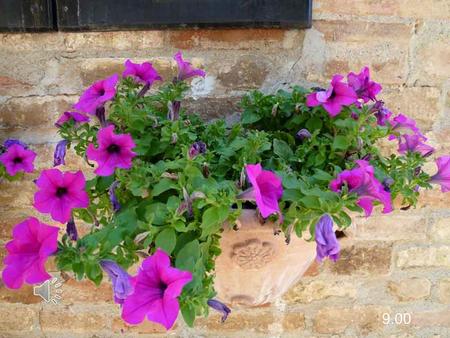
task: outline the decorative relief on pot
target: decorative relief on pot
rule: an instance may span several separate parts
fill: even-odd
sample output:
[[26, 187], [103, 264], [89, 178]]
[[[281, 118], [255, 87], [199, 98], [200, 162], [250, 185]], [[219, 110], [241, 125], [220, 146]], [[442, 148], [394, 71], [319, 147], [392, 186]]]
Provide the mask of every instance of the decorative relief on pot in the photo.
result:
[[265, 241], [263, 242], [258, 239], [251, 239], [241, 242], [233, 245], [232, 250], [231, 256], [232, 260], [244, 270], [259, 269], [263, 267], [273, 260], [275, 253], [275, 249], [272, 243]]

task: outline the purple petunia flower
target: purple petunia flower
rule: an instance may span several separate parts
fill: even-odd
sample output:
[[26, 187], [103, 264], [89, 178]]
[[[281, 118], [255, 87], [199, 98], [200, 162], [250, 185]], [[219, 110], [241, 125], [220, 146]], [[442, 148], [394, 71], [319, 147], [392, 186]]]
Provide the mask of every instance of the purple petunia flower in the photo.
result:
[[200, 154], [205, 154], [207, 149], [207, 147], [205, 143], [201, 141], [198, 141], [193, 143], [189, 150], [189, 158], [192, 159]]
[[66, 229], [66, 233], [69, 238], [73, 241], [77, 241], [78, 239], [78, 234], [77, 230], [76, 225], [73, 218], [72, 218], [67, 222]]
[[55, 167], [62, 164], [65, 165], [66, 148], [67, 148], [68, 141], [66, 140], [62, 140], [57, 143], [54, 153], [54, 167]]
[[266, 218], [275, 213], [279, 214], [281, 219], [281, 216], [278, 201], [282, 196], [283, 192], [282, 183], [281, 179], [272, 172], [267, 170], [263, 170], [261, 164], [249, 164], [245, 166], [247, 176], [252, 186], [238, 196], [239, 199], [252, 200], [256, 201], [257, 206], [262, 216]]
[[222, 315], [221, 322], [225, 322], [228, 316], [231, 312], [231, 309], [221, 302], [217, 300], [213, 299], [211, 299], [207, 301], [207, 304], [212, 308], [223, 314]]
[[106, 102], [113, 99], [116, 94], [116, 86], [119, 79], [118, 74], [115, 74], [105, 79], [96, 82], [87, 89], [81, 96], [78, 102], [74, 106], [74, 108], [82, 112], [88, 113], [93, 115], [96, 113], [96, 109], [103, 106]]
[[86, 123], [90, 121], [89, 117], [81, 113], [75, 112], [71, 112], [65, 111], [59, 118], [56, 122], [55, 125], [56, 127], [60, 127], [64, 124], [70, 121], [74, 121], [75, 124], [79, 124]]
[[132, 77], [136, 82], [141, 83], [145, 85], [151, 86], [155, 81], [161, 81], [162, 79], [156, 70], [150, 62], [144, 62], [141, 64], [137, 64], [128, 59], [125, 63], [125, 69], [122, 75], [124, 77]]
[[85, 188], [86, 183], [85, 178], [82, 172], [78, 171], [74, 173], [68, 172], [62, 172], [57, 169], [43, 170], [40, 176], [35, 182], [39, 189], [34, 196], [34, 206], [40, 213], [49, 213], [54, 220], [63, 223], [68, 222], [71, 218], [71, 211], [75, 208], [87, 208], [89, 204], [89, 198]]
[[120, 210], [121, 206], [119, 202], [115, 193], [119, 183], [118, 181], [114, 181], [108, 190], [108, 192], [111, 204], [114, 212], [118, 212]]
[[113, 289], [114, 297], [115, 302], [119, 304], [123, 304], [126, 298], [134, 292], [134, 288], [133, 281], [132, 277], [119, 265], [114, 261], [105, 259], [100, 261], [100, 265], [105, 272], [107, 273], [111, 280]]
[[16, 225], [13, 230], [13, 239], [5, 245], [7, 255], [4, 260], [5, 267], [2, 273], [2, 278], [5, 284], [8, 288], [15, 289], [20, 288], [24, 282], [31, 284], [41, 283], [51, 278], [51, 276], [45, 269], [45, 264], [49, 256], [56, 252], [57, 248], [57, 240], [59, 228], [42, 223], [34, 217], [31, 217]]
[[134, 292], [125, 299], [122, 310], [122, 317], [128, 324], [140, 324], [147, 316], [147, 319], [161, 324], [168, 329], [172, 327], [178, 315], [179, 307], [178, 297], [181, 293], [184, 286], [192, 281], [192, 274], [188, 271], [184, 271], [171, 267], [169, 256], [162, 250], [158, 248], [154, 254], [143, 261], [135, 280]]
[[322, 262], [324, 258], [329, 257], [331, 260], [336, 261], [340, 258], [340, 248], [339, 243], [333, 230], [333, 222], [331, 218], [328, 214], [324, 214], [315, 226], [315, 232], [316, 250], [317, 254], [316, 259], [320, 262]]
[[345, 184], [347, 184], [350, 193], [354, 193], [358, 194], [359, 198], [357, 202], [357, 205], [364, 209], [366, 216], [371, 216], [374, 201], [380, 201], [384, 206], [383, 213], [388, 213], [393, 211], [390, 193], [386, 191], [381, 183], [374, 177], [374, 169], [367, 161], [361, 160], [356, 161], [359, 167], [351, 170], [345, 170], [338, 175], [338, 177], [330, 182], [330, 188], [332, 191], [339, 192], [341, 188]]
[[16, 144], [21, 145], [24, 149], [28, 149], [28, 145], [25, 143], [19, 140], [15, 139], [8, 139], [3, 143], [4, 147], [8, 148]]
[[400, 137], [398, 152], [404, 154], [407, 152], [416, 152], [420, 154], [425, 157], [430, 156], [435, 150], [434, 148], [422, 142], [422, 138], [417, 135], [411, 135], [405, 134]]
[[301, 141], [311, 138], [312, 135], [311, 134], [307, 129], [301, 129], [296, 133], [296, 137]]
[[[403, 134], [416, 135], [422, 138], [423, 141], [426, 141], [427, 139], [420, 131], [420, 130], [416, 125], [416, 121], [402, 114], [399, 114], [390, 122], [392, 126], [392, 131], [402, 135]], [[396, 138], [396, 136], [394, 135], [390, 135], [389, 139], [392, 140]]]
[[331, 117], [337, 116], [341, 111], [343, 106], [348, 106], [356, 102], [358, 98], [354, 90], [342, 81], [343, 77], [342, 75], [334, 75], [331, 82], [330, 87], [325, 91], [320, 91], [311, 93], [307, 96], [306, 105], [309, 107], [322, 106], [328, 112]]
[[33, 172], [34, 168], [34, 161], [37, 155], [35, 152], [24, 148], [21, 144], [15, 143], [7, 148], [6, 152], [0, 155], [0, 161], [5, 167], [6, 171], [8, 175], [13, 176], [21, 171], [29, 173]]
[[438, 172], [434, 175], [431, 177], [430, 182], [433, 183], [438, 184], [441, 186], [441, 190], [442, 192], [446, 192], [450, 191], [450, 156], [442, 156], [437, 159], [436, 162], [438, 168]]
[[132, 158], [136, 156], [136, 153], [131, 150], [136, 147], [136, 146], [130, 134], [114, 134], [114, 126], [112, 125], [99, 130], [97, 136], [99, 146], [96, 149], [93, 144], [89, 144], [86, 153], [89, 160], [97, 161], [98, 167], [94, 172], [100, 176], [108, 176], [114, 173], [115, 168], [129, 169], [132, 165]]
[[384, 106], [384, 102], [380, 100], [379, 100], [377, 101], [376, 101], [372, 108], [372, 110], [377, 119], [377, 124], [381, 126], [385, 126], [392, 114], [393, 113]]
[[376, 96], [382, 89], [381, 85], [375, 82], [370, 80], [370, 72], [368, 66], [362, 68], [359, 74], [354, 74], [356, 73], [350, 72], [347, 76], [347, 81], [349, 86], [355, 91], [358, 96], [358, 98], [362, 99], [365, 104], [370, 100], [376, 101]]
[[206, 73], [202, 70], [193, 68], [190, 62], [186, 61], [184, 61], [182, 55], [181, 50], [174, 55], [174, 59], [177, 63], [178, 68], [178, 72], [177, 81], [183, 81], [187, 79], [196, 76], [206, 77]]

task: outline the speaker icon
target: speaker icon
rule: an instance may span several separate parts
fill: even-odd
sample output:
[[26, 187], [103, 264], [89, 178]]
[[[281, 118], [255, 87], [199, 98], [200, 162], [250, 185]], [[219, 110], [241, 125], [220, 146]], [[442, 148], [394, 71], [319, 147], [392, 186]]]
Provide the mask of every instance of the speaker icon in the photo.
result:
[[37, 296], [39, 296], [48, 303], [51, 302], [56, 305], [61, 298], [60, 294], [62, 293], [61, 287], [62, 283], [57, 280], [59, 279], [55, 277], [50, 280], [48, 280], [43, 283], [39, 285], [34, 286], [33, 290], [33, 294]]

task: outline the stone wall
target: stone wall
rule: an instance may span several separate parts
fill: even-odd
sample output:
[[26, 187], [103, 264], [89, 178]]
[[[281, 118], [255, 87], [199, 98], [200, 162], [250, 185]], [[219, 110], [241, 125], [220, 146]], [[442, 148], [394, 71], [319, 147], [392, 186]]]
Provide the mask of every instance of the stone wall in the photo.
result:
[[[246, 29], [24, 34], [0, 34], [0, 140], [14, 136], [30, 143], [39, 154], [38, 170], [50, 166], [57, 135], [53, 124], [59, 114], [70, 107], [82, 90], [94, 80], [120, 70], [124, 59], [152, 60], [164, 77], [171, 77], [175, 69], [170, 55], [181, 48], [186, 56], [204, 67], [208, 74], [206, 80], [194, 82], [189, 107], [206, 116], [219, 117], [232, 113], [241, 95], [248, 89], [259, 88], [270, 91], [292, 83], [324, 85], [335, 72], [358, 71], [363, 64], [371, 67], [374, 79], [384, 85], [382, 97], [391, 109], [414, 117], [440, 154], [450, 153], [450, 6], [448, 0], [314, 0], [313, 26], [310, 30]], [[424, 195], [417, 209], [364, 219], [357, 219], [351, 237], [344, 239], [342, 257], [338, 263], [312, 267], [305, 278], [276, 304], [249, 310], [235, 310], [224, 325], [217, 315], [198, 320], [194, 329], [187, 329], [181, 320], [169, 335], [189, 337], [328, 337], [450, 337], [450, 196], [432, 190]], [[69, 279], [63, 286], [63, 298], [60, 305], [42, 304], [29, 287], [13, 293], [0, 284], [0, 337], [104, 337], [167, 336], [160, 326], [148, 323], [135, 327], [125, 326], [119, 318], [119, 310], [112, 304], [110, 286], [105, 283], [98, 289], [88, 282], [78, 283]], [[8, 241], [13, 224], [31, 214], [34, 174], [22, 182], [0, 183], [0, 242]], [[413, 321], [408, 325], [383, 325], [382, 314], [410, 313]], [[81, 164], [72, 157], [69, 168], [78, 168]]]

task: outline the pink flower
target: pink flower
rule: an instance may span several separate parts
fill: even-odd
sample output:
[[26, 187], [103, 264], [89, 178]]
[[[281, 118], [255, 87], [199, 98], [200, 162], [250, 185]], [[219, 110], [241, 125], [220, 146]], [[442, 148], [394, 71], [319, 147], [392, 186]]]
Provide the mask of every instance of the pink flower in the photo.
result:
[[15, 289], [20, 288], [24, 282], [31, 284], [40, 283], [51, 278], [51, 275], [46, 272], [45, 268], [45, 264], [49, 256], [57, 251], [57, 240], [59, 228], [42, 223], [34, 217], [31, 217], [26, 220], [16, 225], [13, 230], [13, 239], [6, 244], [7, 255], [4, 260], [5, 268], [2, 274], [2, 278], [5, 284], [8, 288]]
[[[423, 156], [425, 157], [431, 155], [435, 150], [434, 148], [426, 144], [421, 141], [422, 139], [420, 136], [416, 135], [411, 135], [405, 134], [400, 137], [399, 147], [398, 149], [399, 153], [404, 154], [407, 152], [415, 152], [419, 153]], [[404, 140], [404, 142], [402, 142], [402, 137]]]
[[345, 170], [339, 174], [337, 178], [330, 182], [330, 188], [332, 191], [339, 192], [341, 188], [344, 184], [347, 184], [350, 193], [355, 193], [359, 195], [358, 205], [365, 210], [365, 216], [371, 216], [374, 201], [380, 201], [384, 206], [383, 213], [388, 213], [393, 211], [390, 193], [386, 191], [381, 183], [374, 177], [374, 169], [366, 160], [359, 160], [355, 162], [360, 166], [351, 170]]
[[119, 79], [118, 74], [115, 74], [110, 77], [96, 82], [87, 89], [81, 96], [78, 102], [74, 106], [74, 108], [80, 111], [91, 114], [95, 114], [97, 108], [101, 107], [108, 101], [113, 99], [116, 93], [116, 85]]
[[134, 292], [125, 299], [122, 310], [122, 317], [128, 324], [140, 324], [147, 316], [147, 319], [161, 324], [168, 329], [172, 327], [178, 315], [179, 309], [179, 303], [177, 297], [181, 294], [183, 287], [192, 280], [192, 274], [188, 271], [184, 271], [171, 267], [169, 257], [162, 249], [158, 249], [154, 254], [143, 261], [134, 282]]
[[190, 62], [186, 61], [183, 60], [181, 50], [174, 55], [174, 59], [177, 63], [178, 67], [178, 73], [177, 80], [179, 81], [183, 81], [187, 79], [196, 76], [206, 77], [206, 73], [202, 70], [193, 68]]
[[430, 182], [433, 183], [441, 185], [441, 190], [442, 192], [446, 192], [450, 191], [450, 156], [442, 156], [437, 159], [436, 162], [438, 169], [438, 171], [435, 175], [431, 177]]
[[125, 69], [122, 75], [124, 78], [129, 76], [133, 78], [137, 82], [150, 86], [156, 81], [161, 81], [162, 79], [158, 73], [153, 67], [151, 63], [147, 62], [140, 64], [135, 64], [130, 60], [125, 61]]
[[343, 106], [347, 106], [357, 102], [358, 97], [354, 90], [346, 84], [342, 82], [343, 76], [339, 75], [334, 75], [331, 82], [330, 87], [325, 91], [320, 91], [311, 93], [307, 97], [306, 103], [308, 107], [322, 106], [328, 112], [331, 117], [337, 116], [341, 111]]
[[352, 72], [350, 72], [347, 76], [349, 86], [354, 89], [354, 90], [358, 96], [358, 98], [362, 99], [364, 103], [368, 102], [370, 100], [376, 100], [376, 95], [380, 92], [382, 88], [380, 84], [370, 80], [370, 72], [368, 67], [363, 67], [358, 75]]
[[115, 168], [129, 169], [132, 165], [132, 158], [137, 155], [131, 150], [136, 146], [130, 134], [114, 134], [114, 126], [111, 125], [100, 130], [97, 135], [99, 147], [95, 148], [93, 144], [89, 144], [86, 154], [89, 159], [97, 162], [99, 166], [95, 171], [96, 174], [100, 176], [108, 176], [114, 173]]
[[275, 213], [280, 214], [280, 211], [278, 201], [282, 196], [283, 192], [282, 183], [281, 179], [272, 172], [267, 170], [263, 170], [260, 164], [249, 164], [245, 166], [247, 176], [252, 186], [250, 189], [248, 189], [239, 195], [237, 198], [256, 201], [257, 206], [262, 216], [266, 218]]
[[[419, 128], [416, 125], [416, 121], [402, 114], [398, 114], [398, 115], [394, 117], [392, 121], [390, 123], [392, 126], [392, 131], [397, 133], [400, 134], [404, 134], [417, 135], [422, 138], [423, 142], [427, 140], [425, 136], [421, 133]], [[391, 140], [396, 138], [396, 136], [394, 135], [390, 135], [389, 139]]]
[[75, 124], [80, 124], [85, 123], [90, 121], [90, 118], [85, 115], [81, 113], [75, 112], [64, 112], [56, 122], [55, 125], [56, 127], [60, 127], [65, 123], [69, 121], [74, 121]]
[[37, 155], [35, 152], [24, 148], [21, 144], [13, 144], [7, 148], [6, 152], [0, 155], [0, 161], [5, 167], [6, 171], [10, 176], [14, 176], [17, 172], [22, 171], [30, 173], [34, 171], [34, 165], [33, 163]]
[[43, 171], [37, 180], [36, 184], [40, 190], [35, 193], [34, 198], [34, 206], [40, 213], [49, 213], [53, 219], [62, 223], [68, 222], [71, 218], [71, 211], [75, 208], [87, 208], [89, 204], [89, 198], [85, 188], [86, 181], [82, 171], [77, 171], [76, 173], [64, 172], [64, 173], [57, 169], [49, 169]]

